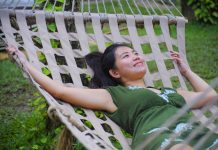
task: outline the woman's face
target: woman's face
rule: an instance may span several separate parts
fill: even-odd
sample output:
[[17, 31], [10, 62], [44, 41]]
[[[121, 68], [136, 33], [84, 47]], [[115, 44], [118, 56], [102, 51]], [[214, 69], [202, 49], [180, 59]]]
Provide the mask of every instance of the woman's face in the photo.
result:
[[134, 50], [128, 47], [122, 46], [123, 47], [118, 47], [115, 52], [115, 64], [116, 68], [111, 70], [110, 73], [110, 74], [114, 74], [112, 76], [116, 78], [121, 80], [122, 84], [123, 83], [130, 81], [138, 80], [143, 78], [146, 72], [146, 68], [145, 66], [144, 59]]

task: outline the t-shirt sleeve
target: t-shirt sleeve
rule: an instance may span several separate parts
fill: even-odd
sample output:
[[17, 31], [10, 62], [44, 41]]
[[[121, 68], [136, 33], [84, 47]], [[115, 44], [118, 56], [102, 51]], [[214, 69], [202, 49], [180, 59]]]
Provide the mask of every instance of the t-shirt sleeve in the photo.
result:
[[122, 98], [122, 92], [120, 90], [121, 87], [117, 86], [109, 86], [111, 87], [107, 87], [106, 89], [110, 94], [112, 98], [114, 103], [116, 104], [114, 105], [118, 105], [118, 99]]

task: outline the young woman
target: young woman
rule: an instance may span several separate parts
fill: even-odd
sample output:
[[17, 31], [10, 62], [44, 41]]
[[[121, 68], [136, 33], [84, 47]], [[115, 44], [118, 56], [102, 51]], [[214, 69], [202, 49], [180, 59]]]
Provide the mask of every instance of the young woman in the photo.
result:
[[[196, 104], [192, 106], [190, 105], [195, 98], [200, 96], [209, 86], [206, 82], [202, 80], [199, 76], [189, 69], [180, 57], [178, 53], [171, 51], [170, 52], [171, 59], [176, 62], [182, 75], [186, 77], [193, 87], [194, 92], [182, 90], [182, 89], [163, 88], [159, 89], [151, 88], [147, 88], [143, 80], [143, 78], [146, 73], [146, 69], [143, 58], [134, 50], [124, 44], [113, 44], [107, 48], [103, 54], [97, 52], [87, 55], [86, 58], [88, 65], [93, 69], [94, 73], [90, 86], [95, 89], [87, 89], [67, 87], [49, 78], [34, 68], [26, 59], [24, 54], [11, 46], [7, 48], [10, 55], [18, 55], [25, 69], [30, 73], [34, 80], [40, 84], [42, 88], [43, 88], [55, 97], [75, 105], [91, 109], [101, 110], [107, 113], [105, 114], [127, 131], [133, 135], [132, 149], [134, 149], [144, 141], [151, 135], [160, 129], [159, 127], [169, 118], [179, 110], [186, 103], [192, 107], [190, 108], [199, 108], [212, 101], [217, 95], [216, 91], [212, 90]], [[185, 144], [181, 144], [184, 139], [194, 128], [198, 124], [190, 125], [186, 123], [189, 118], [187, 114], [185, 114], [172, 125], [168, 128], [162, 128], [163, 133], [146, 146], [146, 150], [152, 149], [156, 150], [160, 147], [172, 150], [178, 149], [181, 146], [187, 150], [192, 149], [191, 145], [195, 144], [205, 133], [206, 129], [197, 135], [196, 137], [189, 145]], [[216, 148], [218, 141], [218, 135], [213, 134], [202, 147], [202, 149], [212, 148]], [[167, 142], [171, 133], [179, 133], [183, 131], [181, 135], [170, 143]]]

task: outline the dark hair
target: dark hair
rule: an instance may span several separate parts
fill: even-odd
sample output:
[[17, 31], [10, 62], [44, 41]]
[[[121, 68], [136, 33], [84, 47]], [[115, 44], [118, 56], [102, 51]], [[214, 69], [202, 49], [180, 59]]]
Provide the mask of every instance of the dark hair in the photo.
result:
[[109, 74], [109, 70], [115, 68], [115, 53], [116, 49], [123, 46], [128, 47], [130, 47], [126, 44], [122, 43], [114, 43], [105, 49], [104, 53], [98, 52], [93, 52], [85, 56], [86, 61], [87, 63], [90, 67], [93, 70], [94, 74], [93, 78], [91, 79], [89, 87], [92, 88], [105, 88], [109, 86], [115, 86], [119, 84], [120, 84], [120, 82]]

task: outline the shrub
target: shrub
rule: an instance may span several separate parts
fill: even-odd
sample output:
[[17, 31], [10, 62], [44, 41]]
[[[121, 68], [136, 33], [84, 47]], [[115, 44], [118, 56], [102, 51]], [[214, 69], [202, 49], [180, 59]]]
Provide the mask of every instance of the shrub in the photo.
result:
[[194, 12], [196, 19], [200, 21], [205, 23], [216, 24], [218, 23], [218, 1], [216, 0], [197, 0], [199, 1], [193, 0], [188, 0], [188, 5], [190, 5], [194, 11]]
[[45, 99], [40, 96], [38, 96], [35, 100], [30, 103], [30, 107], [32, 107], [34, 111], [30, 112], [25, 112], [19, 113], [14, 115], [13, 119], [12, 119], [1, 124], [0, 125], [0, 134], [1, 140], [0, 145], [1, 149], [7, 150], [14, 149], [24, 150], [31, 149], [55, 149], [56, 143], [61, 130], [63, 127], [61, 126], [57, 127], [53, 127], [49, 131], [46, 125], [48, 117], [46, 112], [47, 108], [46, 104]]

